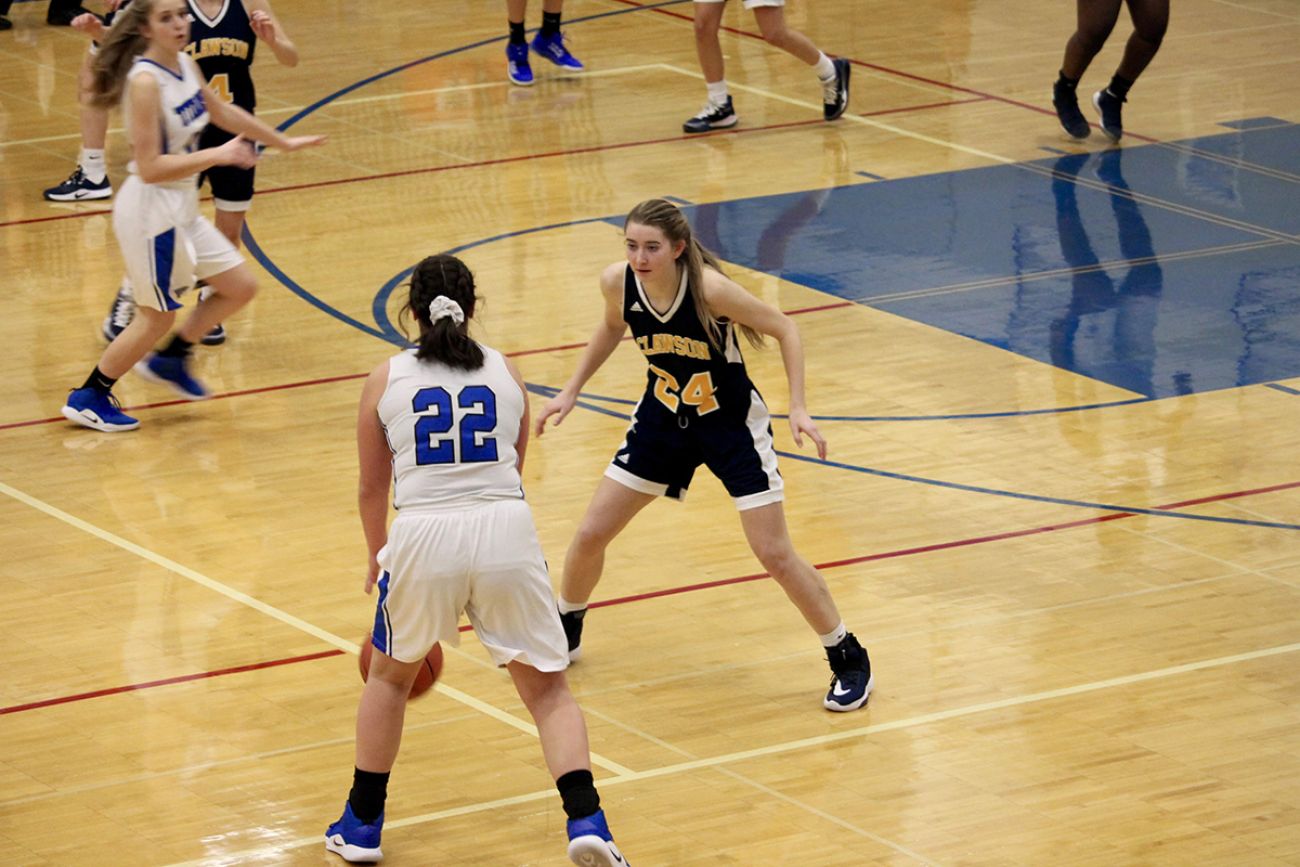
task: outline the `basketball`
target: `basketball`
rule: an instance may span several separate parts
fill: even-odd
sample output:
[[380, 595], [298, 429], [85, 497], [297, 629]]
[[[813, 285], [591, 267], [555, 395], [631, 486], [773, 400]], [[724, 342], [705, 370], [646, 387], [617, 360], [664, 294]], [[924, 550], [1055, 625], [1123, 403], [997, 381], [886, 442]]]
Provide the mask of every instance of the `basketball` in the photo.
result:
[[[408, 698], [413, 699], [429, 691], [440, 676], [443, 666], [443, 654], [440, 644], [436, 642], [426, 656], [412, 685]], [[368, 632], [361, 645], [358, 661], [359, 669], [363, 682], [367, 679], [373, 650], [372, 633]]]

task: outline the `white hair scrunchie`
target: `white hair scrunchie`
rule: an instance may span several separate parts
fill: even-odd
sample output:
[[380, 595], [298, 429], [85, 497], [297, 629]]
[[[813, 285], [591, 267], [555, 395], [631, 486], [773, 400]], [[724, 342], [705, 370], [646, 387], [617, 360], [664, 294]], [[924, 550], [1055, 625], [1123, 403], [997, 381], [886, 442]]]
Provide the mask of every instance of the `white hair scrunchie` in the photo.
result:
[[439, 295], [429, 304], [429, 313], [431, 322], [435, 322], [442, 318], [451, 317], [456, 324], [462, 324], [465, 319], [463, 310], [459, 303], [443, 295]]

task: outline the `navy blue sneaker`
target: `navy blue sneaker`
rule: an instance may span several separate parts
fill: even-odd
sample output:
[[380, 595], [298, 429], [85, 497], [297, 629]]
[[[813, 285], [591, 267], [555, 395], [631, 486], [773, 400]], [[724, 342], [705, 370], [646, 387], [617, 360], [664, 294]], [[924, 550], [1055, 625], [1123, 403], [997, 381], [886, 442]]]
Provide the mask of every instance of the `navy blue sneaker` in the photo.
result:
[[859, 643], [853, 634], [849, 633], [835, 648], [827, 648], [828, 659], [833, 673], [829, 690], [824, 701], [824, 706], [831, 711], [845, 712], [857, 709], [867, 702], [874, 684], [869, 658], [866, 651]]
[[532, 51], [548, 60], [555, 65], [572, 70], [584, 70], [584, 65], [568, 51], [563, 35], [559, 33], [552, 36], [539, 33], [531, 43]]
[[101, 326], [101, 336], [110, 343], [120, 335], [134, 318], [136, 306], [131, 291], [125, 286], [121, 286], [117, 292], [109, 312]]
[[528, 58], [529, 49], [527, 43], [515, 44], [511, 43], [506, 45], [506, 54], [508, 62], [508, 77], [513, 84], [524, 86], [531, 86], [534, 82], [534, 76]]
[[43, 193], [43, 197], [49, 201], [81, 201], [105, 199], [111, 197], [113, 193], [111, 184], [106, 176], [99, 182], [92, 182], [85, 175], [82, 168], [78, 166], [71, 175], [57, 186], [46, 189]]
[[567, 823], [567, 831], [569, 839], [568, 856], [573, 863], [587, 867], [626, 867], [629, 863], [615, 844], [607, 825], [603, 809], [583, 819], [570, 819]]
[[328, 827], [325, 837], [325, 846], [328, 851], [338, 854], [346, 861], [356, 863], [377, 863], [383, 858], [380, 846], [381, 832], [384, 818], [382, 812], [373, 824], [362, 824], [351, 811], [350, 803], [346, 803], [344, 811], [340, 819]]
[[729, 94], [722, 106], [708, 101], [701, 111], [683, 123], [683, 131], [689, 133], [700, 133], [733, 127], [737, 124], [738, 119], [733, 106], [732, 99]]
[[1081, 111], [1078, 102], [1075, 88], [1064, 85], [1059, 81], [1053, 84], [1053, 95], [1052, 102], [1061, 126], [1070, 137], [1076, 140], [1083, 140], [1088, 138], [1091, 130], [1090, 125]]
[[583, 626], [583, 621], [587, 612], [586, 608], [580, 610], [566, 613], [560, 612], [560, 619], [566, 637], [568, 648], [568, 657], [570, 662], [577, 662], [581, 656], [581, 638]]
[[834, 78], [829, 81], [823, 82], [824, 120], [831, 121], [837, 119], [843, 115], [847, 108], [849, 100], [849, 90], [851, 71], [851, 65], [847, 59], [835, 59], [833, 63], [835, 74]]
[[1122, 120], [1122, 106], [1127, 98], [1114, 96], [1107, 88], [1094, 93], [1093, 103], [1101, 118], [1101, 127], [1105, 135], [1115, 142], [1119, 141], [1123, 135]]
[[141, 376], [147, 380], [169, 386], [182, 397], [188, 400], [202, 400], [210, 397], [210, 392], [199, 382], [190, 375], [187, 369], [187, 359], [183, 357], [169, 357], [152, 354], [145, 359], [137, 363], [134, 369]]
[[77, 424], [104, 432], [119, 432], [133, 430], [139, 427], [139, 420], [122, 413], [117, 399], [110, 393], [100, 392], [88, 387], [71, 390], [62, 412], [65, 418]]

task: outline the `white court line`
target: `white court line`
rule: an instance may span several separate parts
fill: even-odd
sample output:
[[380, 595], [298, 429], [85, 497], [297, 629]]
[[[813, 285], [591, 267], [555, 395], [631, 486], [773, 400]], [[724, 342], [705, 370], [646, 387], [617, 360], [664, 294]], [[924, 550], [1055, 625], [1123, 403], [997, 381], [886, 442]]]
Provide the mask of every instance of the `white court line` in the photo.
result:
[[[323, 110], [337, 106], [359, 105], [403, 99], [420, 96], [510, 87], [516, 87], [507, 81], [488, 82], [408, 91], [391, 94], [343, 98], [326, 103], [319, 108]], [[588, 78], [629, 74], [648, 70], [668, 68], [665, 64], [654, 63], [582, 72], [580, 78]], [[16, 140], [0, 140], [0, 148], [21, 145], [81, 139], [80, 132]], [[272, 115], [293, 114], [302, 111], [307, 105], [260, 108], [256, 113], [259, 117]], [[112, 127], [107, 132], [116, 134], [125, 132], [123, 127]]]
[[[699, 769], [705, 769], [827, 745], [879, 733], [913, 728], [987, 712], [1018, 707], [1151, 681], [1300, 651], [1300, 643], [1293, 643], [1055, 689], [1043, 691], [871, 725], [695, 760], [691, 760], [644, 771], [600, 779], [599, 784], [604, 787], [668, 776]], [[386, 823], [386, 827], [406, 827], [552, 797], [554, 790], [546, 790], [434, 812]], [[316, 835], [271, 846], [170, 865], [174, 867], [236, 863], [254, 857], [267, 857], [292, 849], [323, 844], [322, 835]]]
[[[868, 126], [890, 132], [896, 135], [926, 142], [937, 146], [970, 154], [994, 162], [1006, 164], [1014, 164], [1018, 161], [1003, 156], [909, 130], [846, 111], [841, 120]], [[823, 109], [822, 103], [814, 103], [781, 95], [764, 89], [728, 82], [728, 87], [735, 90], [753, 93], [766, 98], [812, 110], [820, 114]], [[668, 64], [661, 64], [661, 66], [683, 75], [703, 80], [703, 74]]]
[[[12, 487], [0, 481], [0, 492], [32, 508], [226, 597], [310, 635], [334, 647], [352, 654], [360, 653], [357, 644], [328, 632], [288, 613], [159, 554], [74, 516]], [[536, 737], [538, 733], [535, 726], [440, 681], [434, 687], [438, 692], [512, 727]], [[633, 773], [628, 768], [592, 752], [591, 763], [621, 776]]]

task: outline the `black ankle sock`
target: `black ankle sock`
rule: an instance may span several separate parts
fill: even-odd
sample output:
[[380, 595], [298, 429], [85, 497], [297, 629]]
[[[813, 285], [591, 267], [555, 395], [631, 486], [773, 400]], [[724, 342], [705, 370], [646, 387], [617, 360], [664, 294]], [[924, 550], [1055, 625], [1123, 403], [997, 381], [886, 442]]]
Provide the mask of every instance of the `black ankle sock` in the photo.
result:
[[563, 801], [563, 807], [569, 819], [579, 819], [595, 814], [601, 807], [598, 793], [594, 786], [594, 779], [590, 770], [574, 770], [561, 775], [555, 782]]
[[97, 365], [81, 388], [90, 388], [98, 392], [105, 393], [109, 393], [117, 380], [113, 378], [107, 377]]
[[193, 344], [176, 334], [163, 350], [158, 352], [158, 355], [164, 357], [187, 357]]
[[1126, 100], [1127, 94], [1135, 82], [1116, 75], [1112, 78], [1107, 88], [1110, 93], [1121, 100]]
[[548, 36], [553, 36], [558, 35], [560, 31], [561, 17], [561, 12], [543, 12], [541, 31], [541, 35]]
[[383, 813], [390, 772], [369, 772], [356, 768], [354, 772], [354, 781], [348, 800], [354, 814], [363, 824], [372, 824]]
[[1072, 79], [1066, 76], [1063, 71], [1058, 73], [1058, 78], [1055, 86], [1067, 88], [1071, 90], [1076, 89], [1080, 79]]
[[510, 44], [526, 44], [525, 27], [524, 22], [509, 22], [509, 40]]

